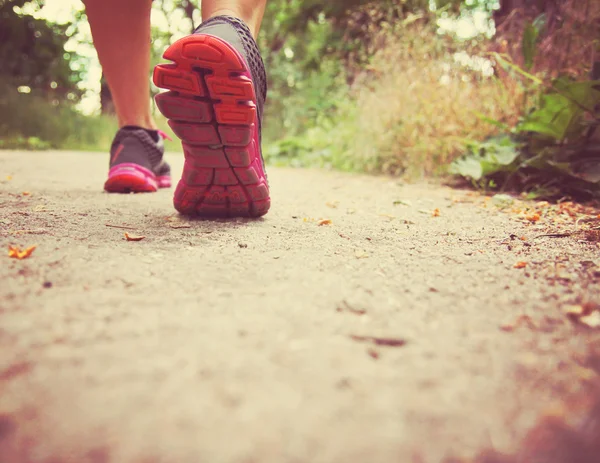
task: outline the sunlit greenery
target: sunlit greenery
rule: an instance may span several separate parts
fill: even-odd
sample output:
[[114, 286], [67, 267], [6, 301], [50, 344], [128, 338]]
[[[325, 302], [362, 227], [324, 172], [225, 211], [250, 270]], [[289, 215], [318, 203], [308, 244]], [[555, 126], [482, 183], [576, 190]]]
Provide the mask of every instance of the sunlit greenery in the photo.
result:
[[[419, 176], [452, 172], [472, 179], [476, 186], [488, 188], [518, 188], [557, 195], [569, 188], [589, 192], [598, 166], [596, 84], [589, 80], [593, 56], [600, 56], [599, 38], [600, 6], [597, 2], [565, 0], [557, 11], [549, 0], [310, 0], [269, 0], [259, 41], [270, 80], [264, 128], [264, 154], [270, 164], [327, 166], [342, 169]], [[0, 148], [57, 148], [106, 150], [116, 127], [110, 115], [86, 117], [75, 110], [83, 92], [78, 82], [89, 77], [85, 58], [65, 51], [65, 44], [90, 42], [80, 31], [86, 19], [83, 11], [74, 13], [71, 24], [54, 24], [31, 14], [42, 7], [40, 0], [0, 0], [0, 141]], [[152, 64], [160, 63], [163, 50], [175, 39], [189, 33], [200, 22], [200, 13], [189, 0], [154, 0]], [[166, 123], [157, 113], [158, 124], [168, 130]], [[177, 150], [175, 141], [167, 148]], [[24, 53], [12, 52], [18, 46]], [[584, 5], [586, 16], [579, 14]]]

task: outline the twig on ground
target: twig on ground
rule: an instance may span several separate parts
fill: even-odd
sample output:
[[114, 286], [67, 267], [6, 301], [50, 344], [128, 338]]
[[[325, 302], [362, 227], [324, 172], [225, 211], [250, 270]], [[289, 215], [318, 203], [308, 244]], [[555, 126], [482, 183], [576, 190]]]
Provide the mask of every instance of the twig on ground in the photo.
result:
[[135, 230], [138, 228], [134, 227], [120, 226], [117, 225], [105, 224], [106, 227], [121, 229], [130, 230]]

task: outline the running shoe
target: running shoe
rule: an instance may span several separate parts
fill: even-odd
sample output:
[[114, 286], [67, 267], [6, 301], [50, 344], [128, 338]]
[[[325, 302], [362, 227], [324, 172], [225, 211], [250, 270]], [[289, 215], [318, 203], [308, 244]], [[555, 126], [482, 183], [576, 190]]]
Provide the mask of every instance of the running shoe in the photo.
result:
[[156, 96], [157, 105], [176, 135], [181, 139], [185, 158], [183, 173], [174, 194], [174, 206], [181, 214], [208, 217], [258, 217], [267, 213], [270, 206], [269, 189], [261, 152], [261, 123], [267, 88], [265, 68], [256, 43], [245, 23], [239, 19], [227, 16], [217, 16], [203, 23], [192, 34], [173, 43], [162, 56], [173, 64], [159, 64], [154, 71], [154, 82], [157, 87], [169, 90]]
[[103, 188], [108, 192], [123, 193], [154, 192], [161, 188], [167, 188], [171, 186], [170, 166], [163, 160], [164, 150], [164, 139], [166, 135], [156, 130], [149, 130], [134, 126], [125, 126], [118, 131], [111, 146], [108, 178]]

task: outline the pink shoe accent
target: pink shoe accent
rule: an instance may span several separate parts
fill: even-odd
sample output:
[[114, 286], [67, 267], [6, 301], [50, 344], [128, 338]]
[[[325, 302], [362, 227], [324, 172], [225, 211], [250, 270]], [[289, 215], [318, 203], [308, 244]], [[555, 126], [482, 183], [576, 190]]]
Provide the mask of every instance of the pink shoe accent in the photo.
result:
[[243, 57], [231, 46], [219, 38], [204, 34], [195, 34], [180, 39], [168, 48], [164, 54], [165, 59], [171, 60], [174, 64], [159, 64], [154, 71], [154, 82], [158, 87], [171, 90], [156, 96], [156, 102], [159, 109], [169, 120], [169, 124], [177, 136], [182, 139], [185, 161], [182, 177], [177, 186], [174, 197], [175, 208], [183, 214], [206, 216], [243, 216], [258, 217], [267, 213], [270, 206], [269, 190], [259, 150], [259, 138], [255, 93], [249, 68]]
[[103, 188], [108, 192], [124, 193], [139, 192], [155, 192], [158, 188], [157, 180], [155, 174], [149, 170], [137, 164], [131, 163], [123, 163], [115, 166], [109, 170], [108, 178]]
[[157, 184], [159, 188], [170, 188], [172, 185], [171, 176], [169, 175], [166, 175], [162, 176], [158, 176], [156, 177], [157, 181]]
[[157, 130], [159, 136], [170, 141], [173, 141], [171, 137], [163, 131], [161, 130]]

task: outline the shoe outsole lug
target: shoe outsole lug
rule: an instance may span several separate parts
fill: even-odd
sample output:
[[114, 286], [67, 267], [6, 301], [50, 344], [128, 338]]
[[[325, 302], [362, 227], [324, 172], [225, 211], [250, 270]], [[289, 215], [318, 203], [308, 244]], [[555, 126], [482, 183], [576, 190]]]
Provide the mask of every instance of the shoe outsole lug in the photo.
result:
[[162, 56], [173, 63], [158, 65], [154, 71], [154, 83], [159, 87], [170, 91], [156, 95], [157, 107], [169, 120], [169, 124], [177, 136], [181, 139], [186, 159], [182, 177], [175, 191], [174, 204], [177, 210], [183, 214], [207, 217], [258, 217], [267, 213], [270, 206], [269, 190], [260, 155], [257, 122], [256, 97], [249, 70], [244, 60], [235, 49], [219, 38], [203, 34], [197, 34], [180, 39], [168, 48]]

